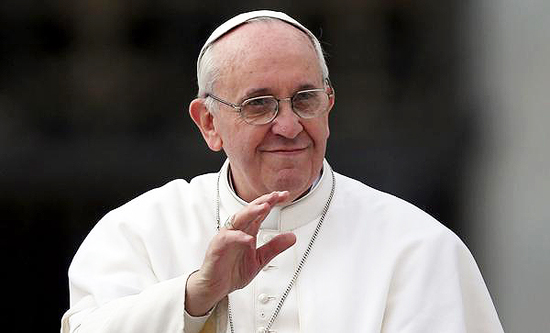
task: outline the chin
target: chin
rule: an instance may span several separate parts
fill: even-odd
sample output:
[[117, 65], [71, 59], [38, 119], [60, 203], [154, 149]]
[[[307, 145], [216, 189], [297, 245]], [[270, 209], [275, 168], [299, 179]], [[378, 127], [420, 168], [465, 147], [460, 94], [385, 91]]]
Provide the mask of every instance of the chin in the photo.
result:
[[297, 175], [294, 171], [293, 173], [281, 175], [281, 172], [273, 184], [273, 190], [282, 191], [290, 191], [291, 197], [300, 195], [308, 189], [311, 185], [310, 175], [303, 175], [305, 174]]

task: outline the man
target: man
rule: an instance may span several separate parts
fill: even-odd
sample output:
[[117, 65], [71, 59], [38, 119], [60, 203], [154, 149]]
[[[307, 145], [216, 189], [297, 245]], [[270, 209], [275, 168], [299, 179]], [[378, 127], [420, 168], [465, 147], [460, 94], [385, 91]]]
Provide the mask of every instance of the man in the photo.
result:
[[503, 332], [482, 278], [468, 250], [454, 234], [426, 214], [409, 204], [334, 172], [324, 157], [329, 131], [328, 119], [335, 97], [319, 42], [306, 28], [285, 14], [269, 11], [259, 11], [238, 15], [215, 30], [200, 52], [198, 66], [199, 97], [190, 103], [189, 112], [210, 149], [225, 152], [228, 158], [219, 173], [198, 176], [189, 183], [177, 180], [143, 195], [106, 215], [91, 232], [78, 251], [69, 270], [71, 307], [62, 320], [62, 332], [493, 332]]

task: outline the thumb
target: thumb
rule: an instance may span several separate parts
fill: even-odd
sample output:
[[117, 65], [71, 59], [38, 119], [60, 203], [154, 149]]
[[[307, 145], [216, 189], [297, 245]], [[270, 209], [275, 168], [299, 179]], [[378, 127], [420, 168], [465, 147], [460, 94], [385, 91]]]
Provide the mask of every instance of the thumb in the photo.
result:
[[260, 268], [264, 267], [268, 263], [275, 257], [296, 243], [296, 236], [292, 233], [286, 233], [284, 234], [278, 235], [270, 241], [257, 249], [256, 255], [258, 260], [260, 264]]

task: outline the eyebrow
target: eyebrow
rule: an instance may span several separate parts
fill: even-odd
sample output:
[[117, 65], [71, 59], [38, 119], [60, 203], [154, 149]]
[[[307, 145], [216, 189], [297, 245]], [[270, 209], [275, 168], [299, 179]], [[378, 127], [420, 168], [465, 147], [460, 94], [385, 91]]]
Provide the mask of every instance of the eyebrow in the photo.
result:
[[268, 95], [270, 91], [270, 89], [266, 88], [253, 88], [248, 90], [247, 90], [244, 95], [245, 96], [244, 99], [250, 98], [262, 95]]
[[[247, 100], [245, 99], [253, 98], [259, 96], [269, 95], [269, 96], [273, 95], [273, 94], [269, 88], [253, 88], [246, 91], [242, 100]], [[320, 88], [310, 83], [306, 83], [301, 85], [295, 90], [293, 94], [299, 91], [313, 89]], [[283, 96], [286, 97], [290, 97], [288, 96]]]

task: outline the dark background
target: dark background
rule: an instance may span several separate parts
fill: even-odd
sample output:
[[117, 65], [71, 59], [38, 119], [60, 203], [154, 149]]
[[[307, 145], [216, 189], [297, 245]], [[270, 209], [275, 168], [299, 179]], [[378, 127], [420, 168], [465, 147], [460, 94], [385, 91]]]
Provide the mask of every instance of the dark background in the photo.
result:
[[68, 307], [67, 269], [77, 248], [91, 228], [104, 214], [147, 190], [177, 178], [191, 179], [195, 175], [218, 170], [224, 157], [209, 151], [187, 113], [187, 106], [196, 93], [196, 58], [202, 44], [215, 27], [237, 13], [259, 8], [282, 10], [299, 20], [319, 37], [328, 55], [328, 63], [337, 98], [330, 117], [331, 127], [327, 156], [335, 170], [410, 201], [430, 213], [468, 242], [467, 227], [460, 212], [465, 162], [477, 145], [476, 122], [470, 101], [462, 93], [463, 1], [421, 1], [277, 2], [240, 1], [219, 3], [212, 1], [55, 1], [46, 2], [28, 1], [0, 3], [0, 201], [2, 241], [4, 258], [5, 293], [17, 296], [4, 299], [7, 332], [58, 331], [61, 316]]

